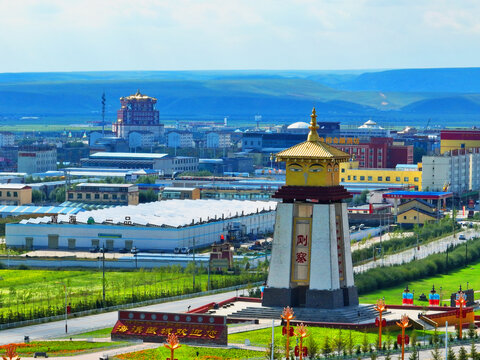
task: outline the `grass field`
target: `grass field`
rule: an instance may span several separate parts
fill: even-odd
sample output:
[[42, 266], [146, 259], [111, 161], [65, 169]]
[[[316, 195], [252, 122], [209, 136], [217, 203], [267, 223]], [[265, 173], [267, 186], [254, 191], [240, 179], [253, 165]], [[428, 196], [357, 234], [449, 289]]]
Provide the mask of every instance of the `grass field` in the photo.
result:
[[[259, 359], [264, 358], [264, 353], [256, 351], [237, 349], [207, 348], [208, 347], [196, 347], [183, 345], [175, 351], [175, 358], [180, 360], [187, 359], [219, 359], [217, 360], [226, 359]], [[163, 360], [170, 357], [170, 351], [161, 344], [159, 344], [159, 348], [114, 356], [116, 359], [129, 360]]]
[[[36, 352], [46, 352], [49, 357], [54, 356], [68, 356], [92, 351], [96, 351], [128, 345], [130, 343], [124, 342], [98, 342], [76, 341], [35, 341], [27, 344], [23, 343], [17, 344], [16, 352], [21, 356], [31, 356]], [[5, 354], [5, 348], [0, 346], [0, 356]]]
[[100, 329], [83, 333], [78, 334], [71, 336], [65, 337], [68, 338], [79, 339], [100, 338], [105, 338], [110, 337], [111, 332], [113, 328], [114, 327], [107, 327], [109, 328]]
[[[380, 298], [385, 297], [386, 304], [401, 304], [402, 300], [402, 291], [408, 284], [410, 291], [415, 291], [415, 303], [418, 305], [428, 305], [428, 302], [421, 302], [417, 300], [421, 293], [428, 295], [434, 284], [437, 291], [443, 299], [449, 298], [451, 293], [458, 291], [460, 284], [462, 289], [466, 289], [468, 284], [468, 288], [480, 289], [480, 262], [477, 263], [471, 264], [467, 267], [459, 270], [452, 271], [447, 275], [439, 275], [419, 280], [416, 280], [401, 284], [385, 289], [380, 290], [366, 294], [360, 296], [360, 303], [374, 303]], [[476, 294], [475, 298], [478, 298], [478, 294]]]
[[[308, 333], [318, 341], [326, 336], [332, 339], [340, 335], [345, 339], [351, 335], [354, 344], [361, 344], [366, 334], [369, 343], [374, 344], [377, 340], [378, 333], [375, 331], [371, 332], [367, 332], [343, 330], [341, 332], [337, 329], [313, 327], [308, 327]], [[230, 334], [228, 338], [229, 344], [244, 344], [247, 339], [250, 341], [251, 345], [265, 347], [271, 342], [271, 328], [263, 329], [239, 333]], [[281, 342], [284, 337], [281, 335], [282, 329], [281, 327], [275, 327], [275, 340]], [[392, 334], [392, 342], [393, 340], [393, 332]]]
[[[9, 322], [64, 313], [65, 295], [63, 284], [67, 286], [68, 300], [73, 312], [102, 307], [102, 271], [63, 271], [41, 270], [0, 270], [0, 322]], [[189, 293], [193, 292], [192, 274], [175, 267], [166, 267], [148, 271], [141, 270], [133, 272], [106, 271], [106, 305], [111, 305], [128, 303]], [[245, 273], [238, 275], [231, 275], [211, 274], [210, 279], [211, 288], [220, 288], [262, 280], [263, 274]], [[195, 291], [205, 291], [207, 287], [207, 274], [197, 274], [195, 281], [196, 286]]]

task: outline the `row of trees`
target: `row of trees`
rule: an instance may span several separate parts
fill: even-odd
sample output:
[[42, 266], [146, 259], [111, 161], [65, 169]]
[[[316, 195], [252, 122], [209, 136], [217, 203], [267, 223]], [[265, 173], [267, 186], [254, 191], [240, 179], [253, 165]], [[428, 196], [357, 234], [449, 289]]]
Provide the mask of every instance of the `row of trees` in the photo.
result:
[[[403, 231], [399, 230], [392, 233], [391, 240], [383, 241], [381, 245], [383, 254], [392, 254], [404, 250], [417, 244], [417, 233], [418, 235], [418, 244], [421, 245], [427, 242], [440, 237], [446, 234], [450, 234], [453, 230], [451, 218], [446, 217], [446, 218], [441, 219], [437, 222], [427, 223], [422, 227], [415, 225], [413, 234], [405, 236]], [[374, 244], [370, 246], [353, 252], [352, 257], [353, 264], [355, 264], [373, 258], [373, 253], [379, 246], [379, 244]], [[459, 228], [458, 223], [455, 228]]]
[[[193, 270], [191, 266], [185, 269], [178, 266], [173, 266], [167, 271], [158, 270], [148, 271], [141, 270], [133, 277], [128, 271], [123, 275], [106, 273], [106, 295], [104, 303], [101, 278], [97, 272], [94, 278], [90, 278], [88, 286], [74, 286], [68, 277], [64, 279], [67, 285], [68, 299], [72, 313], [118, 305], [128, 304], [186, 294], [199, 293], [208, 289], [218, 289], [257, 282], [265, 281], [266, 275], [263, 267], [253, 271], [241, 271], [239, 266], [238, 271], [231, 274], [212, 273], [208, 276], [206, 268], [195, 268], [195, 287], [193, 283]], [[65, 310], [64, 297], [64, 289], [54, 281], [55, 285], [47, 281], [38, 287], [19, 288], [11, 287], [3, 292], [0, 302], [0, 324], [15, 322], [64, 314]], [[87, 278], [73, 281], [77, 282], [85, 282]]]
[[[462, 244], [449, 247], [446, 253], [433, 254], [423, 259], [405, 264], [387, 267], [383, 267], [371, 269], [363, 273], [355, 275], [355, 283], [360, 294], [390, 287], [394, 284], [415, 280], [440, 274], [446, 273], [450, 270], [461, 268], [470, 262], [480, 260], [480, 239], [476, 238]], [[466, 250], [468, 245], [468, 253]]]
[[[308, 351], [309, 359], [327, 358], [332, 357], [355, 358], [359, 359], [365, 356], [369, 356], [372, 360], [376, 359], [379, 355], [384, 356], [384, 360], [392, 360], [392, 353], [400, 352], [401, 346], [396, 342], [396, 338], [388, 330], [385, 336], [386, 340], [382, 344], [382, 349], [378, 348], [378, 335], [375, 339], [375, 343], [371, 343], [372, 337], [365, 331], [361, 337], [355, 335], [352, 330], [340, 330], [333, 336], [326, 335], [317, 340], [314, 335], [308, 336], [306, 344]], [[419, 350], [432, 348], [431, 355], [433, 360], [442, 360], [440, 348], [444, 343], [443, 337], [438, 334], [437, 330], [421, 343], [419, 340], [418, 334], [414, 329], [410, 333], [410, 343], [406, 346], [406, 350], [410, 351], [409, 360], [419, 360]], [[475, 342], [479, 340], [473, 324], [464, 335], [464, 340], [469, 336], [471, 343], [471, 349], [469, 354], [462, 345], [457, 357], [451, 346], [460, 340], [458, 330], [455, 337], [450, 332], [449, 337], [448, 358], [445, 360], [468, 360], [469, 356], [472, 360], [480, 360], [480, 354], [476, 351]], [[285, 337], [276, 337], [274, 344], [274, 359], [281, 359], [285, 358], [286, 341]], [[271, 359], [271, 351], [272, 347], [271, 342], [266, 349], [265, 356], [266, 359]], [[291, 346], [290, 353], [290, 357], [293, 358], [293, 346]]]

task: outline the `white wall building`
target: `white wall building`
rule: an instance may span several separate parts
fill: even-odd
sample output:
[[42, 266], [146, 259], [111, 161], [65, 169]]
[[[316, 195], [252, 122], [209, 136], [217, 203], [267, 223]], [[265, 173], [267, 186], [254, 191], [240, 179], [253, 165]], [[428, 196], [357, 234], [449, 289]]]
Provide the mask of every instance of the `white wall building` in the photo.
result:
[[231, 146], [231, 138], [230, 133], [218, 132], [209, 132], [206, 136], [206, 147], [209, 148], [227, 148]]
[[167, 146], [173, 148], [177, 147], [178, 148], [190, 148], [194, 147], [193, 134], [189, 132], [185, 131], [172, 131], [167, 134]]
[[425, 191], [442, 191], [443, 188], [448, 185], [448, 190], [457, 194], [480, 189], [480, 148], [475, 148], [471, 149], [461, 149], [452, 151], [439, 156], [422, 156], [422, 189]]
[[24, 172], [29, 174], [57, 170], [57, 152], [56, 147], [47, 145], [36, 145], [22, 148], [18, 151], [18, 172]]
[[8, 224], [6, 230], [6, 246], [33, 249], [86, 249], [98, 246], [110, 249], [132, 248], [134, 246], [142, 251], [172, 251], [177, 247], [193, 247], [194, 241], [196, 247], [207, 246], [219, 240], [221, 235], [226, 236], [229, 228], [233, 226], [243, 227], [246, 233], [260, 234], [273, 231], [277, 202], [225, 200], [170, 200], [131, 206], [124, 206], [78, 213], [75, 218], [65, 215], [59, 215], [56, 223], [49, 217], [28, 219], [16, 224]]
[[13, 146], [15, 141], [15, 136], [13, 133], [9, 132], [0, 132], [0, 147]]
[[155, 145], [155, 141], [154, 140], [155, 138], [153, 133], [148, 131], [133, 131], [128, 133], [128, 140], [129, 148], [133, 149], [134, 148], [144, 148], [151, 147]]

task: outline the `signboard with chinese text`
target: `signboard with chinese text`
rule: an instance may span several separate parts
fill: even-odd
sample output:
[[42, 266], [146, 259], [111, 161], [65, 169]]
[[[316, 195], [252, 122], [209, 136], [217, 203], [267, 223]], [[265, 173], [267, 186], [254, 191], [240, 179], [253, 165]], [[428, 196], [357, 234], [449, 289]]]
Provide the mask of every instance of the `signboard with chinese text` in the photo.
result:
[[128, 311], [119, 311], [119, 315], [118, 320], [113, 329], [111, 335], [112, 340], [125, 340], [140, 339], [146, 342], [152, 342], [161, 343], [166, 341], [168, 334], [173, 333], [177, 335], [181, 343], [190, 344], [210, 344], [227, 345], [227, 328], [225, 316], [216, 316], [205, 314], [169, 313]]
[[322, 142], [326, 142], [328, 144], [334, 144], [357, 145], [360, 143], [360, 139], [358, 138], [351, 138], [339, 137], [341, 138], [333, 137], [325, 137], [327, 138], [320, 137], [320, 141]]
[[311, 218], [304, 218], [296, 217], [294, 220], [294, 227], [292, 251], [291, 281], [294, 282], [309, 283], [311, 238]]

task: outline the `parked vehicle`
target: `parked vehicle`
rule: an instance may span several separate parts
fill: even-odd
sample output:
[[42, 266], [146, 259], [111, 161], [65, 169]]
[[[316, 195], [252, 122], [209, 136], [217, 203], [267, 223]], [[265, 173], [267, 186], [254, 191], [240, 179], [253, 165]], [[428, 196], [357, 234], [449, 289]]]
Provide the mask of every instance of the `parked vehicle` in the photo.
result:
[[464, 234], [460, 234], [459, 236], [459, 240], [467, 240], [465, 235]]

